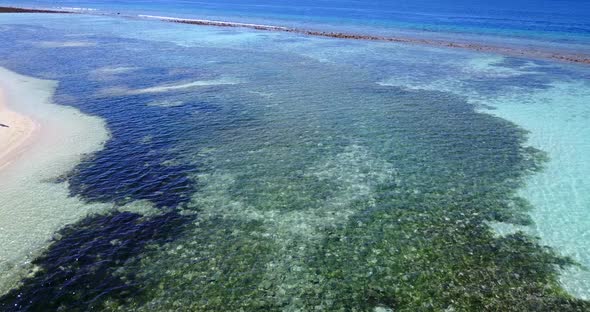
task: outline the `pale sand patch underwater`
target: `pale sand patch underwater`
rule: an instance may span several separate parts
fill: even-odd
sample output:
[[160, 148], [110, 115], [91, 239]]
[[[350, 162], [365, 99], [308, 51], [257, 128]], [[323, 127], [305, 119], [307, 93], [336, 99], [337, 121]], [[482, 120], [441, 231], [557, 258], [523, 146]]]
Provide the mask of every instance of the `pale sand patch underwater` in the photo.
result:
[[581, 264], [581, 268], [573, 267], [563, 272], [560, 279], [565, 289], [575, 296], [586, 300], [590, 299], [590, 210], [590, 179], [590, 163], [588, 159], [590, 152], [590, 106], [590, 83], [581, 81], [554, 83], [549, 89], [531, 93], [500, 97], [490, 104], [497, 108], [488, 112], [512, 121], [530, 131], [529, 138], [530, 145], [547, 152], [550, 159], [544, 170], [531, 176], [520, 193], [535, 207], [530, 213], [535, 225], [530, 230], [532, 234], [540, 237], [542, 243], [552, 247]]
[[103, 120], [96, 117], [85, 115], [76, 109], [51, 103], [51, 97], [57, 86], [57, 82], [26, 77], [0, 67], [0, 86], [10, 107], [20, 114], [36, 121], [38, 128], [33, 141], [27, 145], [26, 153], [22, 153], [9, 165], [0, 170], [0, 259], [0, 295], [17, 285], [19, 280], [33, 269], [29, 263], [48, 243], [56, 231], [65, 225], [75, 222], [92, 212], [97, 212], [108, 208], [106, 204], [86, 204], [78, 197], [70, 197], [67, 183], [56, 183], [56, 178], [73, 169], [85, 155], [101, 150], [104, 143], [109, 137], [109, 133]]
[[126, 66], [106, 66], [93, 70], [89, 72], [89, 79], [100, 82], [111, 81], [122, 79], [126, 78], [128, 74], [129, 74], [139, 69], [138, 67]]
[[114, 74], [112, 75], [127, 73], [138, 69], [137, 67], [129, 66], [117, 66], [119, 67], [107, 66], [109, 67], [104, 67], [96, 69], [97, 70], [92, 71], [92, 73], [99, 74]]
[[131, 89], [124, 87], [115, 87], [101, 90], [99, 95], [113, 96], [122, 95], [134, 95], [143, 94], [162, 93], [198, 87], [204, 87], [228, 85], [234, 85], [244, 82], [240, 79], [236, 78], [221, 77], [216, 79], [208, 80], [201, 80], [184, 83], [162, 85], [138, 89]]
[[47, 48], [64, 48], [83, 47], [87, 47], [96, 46], [96, 42], [94, 42], [72, 41], [43, 41], [36, 44], [40, 47]]

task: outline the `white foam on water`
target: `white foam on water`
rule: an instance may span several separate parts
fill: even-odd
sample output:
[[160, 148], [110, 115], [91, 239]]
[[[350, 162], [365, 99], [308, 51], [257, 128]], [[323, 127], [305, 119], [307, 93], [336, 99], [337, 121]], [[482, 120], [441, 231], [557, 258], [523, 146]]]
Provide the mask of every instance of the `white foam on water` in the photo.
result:
[[0, 67], [0, 87], [4, 90], [8, 105], [14, 110], [35, 120], [39, 125], [40, 129], [25, 153], [20, 154], [11, 164], [0, 171], [0, 273], [0, 295], [18, 285], [18, 281], [32, 269], [30, 263], [48, 243], [56, 231], [66, 225], [77, 221], [91, 213], [102, 211], [108, 208], [106, 204], [87, 204], [77, 197], [69, 197], [68, 183], [54, 183], [56, 178], [74, 168], [84, 156], [102, 149], [104, 143], [110, 136], [103, 119], [83, 114], [78, 109], [57, 105], [50, 102], [57, 85], [56, 81], [42, 80], [20, 75]]

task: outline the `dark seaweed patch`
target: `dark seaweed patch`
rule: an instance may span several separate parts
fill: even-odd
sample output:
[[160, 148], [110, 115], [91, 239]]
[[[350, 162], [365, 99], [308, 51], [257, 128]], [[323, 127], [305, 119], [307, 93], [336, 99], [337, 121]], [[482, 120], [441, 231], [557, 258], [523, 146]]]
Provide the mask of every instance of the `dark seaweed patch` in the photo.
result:
[[[589, 311], [589, 302], [571, 297], [559, 286], [557, 268], [575, 265], [572, 260], [558, 256], [550, 249], [539, 245], [536, 239], [521, 232], [498, 238], [487, 223], [493, 220], [527, 225], [531, 222], [526, 213], [530, 205], [515, 193], [526, 175], [541, 169], [546, 158], [540, 150], [524, 147], [527, 133], [513, 124], [497, 117], [476, 112], [473, 105], [458, 97], [443, 93], [422, 91], [410, 92], [364, 85], [363, 102], [380, 114], [365, 111], [356, 113], [370, 115], [374, 129], [354, 133], [354, 142], [386, 158], [389, 163], [396, 164], [396, 176], [377, 185], [373, 200], [359, 199], [342, 208], [358, 211], [343, 224], [324, 224], [317, 229], [325, 237], [317, 242], [305, 236], [284, 237], [285, 233], [275, 232], [272, 223], [236, 220], [240, 215], [220, 215], [199, 221], [194, 228], [174, 242], [145, 254], [137, 272], [144, 272], [137, 278], [150, 285], [143, 294], [113, 308], [170, 310], [176, 307], [202, 311], [243, 310], [278, 311], [288, 309], [335, 311], [373, 311], [377, 306], [400, 311]], [[269, 209], [285, 215], [294, 210], [319, 217], [332, 196], [337, 193], [338, 182], [322, 183], [300, 174], [317, 161], [343, 151], [336, 147], [316, 148], [316, 144], [282, 145], [277, 143], [272, 155], [249, 152], [252, 145], [246, 143], [244, 152], [234, 145], [232, 155], [224, 154], [224, 162], [214, 162], [218, 169], [230, 169], [239, 177], [224, 199], [246, 203], [262, 214]], [[290, 128], [303, 142], [314, 141], [315, 136], [304, 129]], [[270, 124], [265, 127], [276, 130], [276, 125]], [[219, 241], [213, 247], [209, 241]]]
[[[326, 310], [346, 310], [351, 306], [363, 311], [369, 311], [376, 306], [387, 306], [396, 311], [470, 311], [480, 309], [487, 311], [587, 311], [590, 307], [587, 302], [571, 298], [562, 291], [557, 282], [556, 266], [570, 265], [572, 261], [559, 257], [521, 233], [495, 239], [481, 217], [467, 216], [455, 207], [439, 207], [435, 210], [413, 210], [409, 203], [380, 211], [369, 216], [357, 216], [345, 227], [333, 233], [327, 238], [310, 265], [327, 281], [328, 288], [335, 292], [308, 293], [310, 306], [320, 306]], [[330, 301], [331, 296], [343, 299]]]
[[431, 92], [422, 92], [421, 97], [414, 93], [398, 99], [401, 104], [386, 115], [394, 130], [401, 133], [403, 141], [382, 152], [390, 157], [390, 162], [400, 164], [401, 183], [381, 186], [375, 207], [356, 215], [345, 225], [332, 230], [313, 256], [309, 269], [326, 280], [326, 292], [307, 292], [307, 308], [320, 307], [324, 310], [343, 311], [350, 309], [369, 311], [380, 305], [399, 311], [470, 311], [480, 309], [488, 311], [589, 311], [588, 302], [572, 298], [560, 288], [556, 268], [574, 264], [571, 260], [559, 256], [522, 233], [496, 238], [486, 222], [492, 220], [524, 224], [531, 222], [525, 214], [529, 204], [514, 194], [522, 182], [522, 176], [541, 169], [545, 158], [543, 153], [535, 149], [522, 147], [526, 140], [526, 133], [503, 119], [473, 112], [473, 107], [457, 98]]
[[[147, 198], [158, 206], [190, 210], [203, 219], [184, 218], [174, 213], [144, 219], [129, 213], [89, 218], [62, 231], [61, 236], [36, 263], [43, 270], [0, 300], [6, 309], [119, 310], [301, 310], [370, 311], [377, 307], [388, 307], [398, 311], [589, 311], [588, 302], [571, 298], [558, 284], [557, 267], [573, 264], [522, 233], [501, 237], [494, 236], [487, 222], [494, 221], [528, 224], [528, 203], [514, 194], [527, 175], [543, 168], [544, 153], [525, 146], [526, 132], [505, 120], [478, 113], [465, 99], [440, 92], [411, 91], [376, 86], [363, 71], [344, 62], [335, 66], [291, 55], [215, 49], [186, 48], [125, 39], [92, 37], [100, 45], [57, 53], [36, 50], [16, 39], [13, 47], [0, 50], [15, 68], [30, 68], [33, 74], [58, 69], [63, 75], [60, 102], [106, 118], [114, 137], [104, 150], [79, 166], [69, 179], [73, 194], [81, 194], [85, 199], [121, 203]], [[145, 105], [166, 96], [96, 97], [99, 90], [125, 83], [132, 88], [186, 79], [200, 71], [244, 74], [257, 82], [247, 86], [269, 92], [273, 100], [249, 97], [239, 91], [221, 90], [194, 93], [195, 97], [206, 95], [211, 102], [195, 99], [173, 109]], [[325, 208], [346, 189], [346, 178], [337, 171], [353, 172], [374, 156], [396, 168], [391, 176], [373, 183], [371, 198], [361, 198], [339, 207], [355, 212], [333, 223], [329, 217], [337, 212]], [[487, 80], [491, 86], [479, 80], [466, 83], [484, 93], [504, 90], [495, 86], [525, 85], [531, 88], [544, 88], [548, 79], [532, 75]], [[361, 147], [368, 157], [347, 164], [323, 180], [313, 176], [322, 160], [334, 161], [350, 145]], [[279, 232], [274, 222], [290, 226], [282, 217], [293, 212], [329, 220], [316, 227], [309, 237], [295, 231]], [[124, 59], [127, 65], [149, 68], [114, 80], [89, 83], [87, 73], [99, 67], [117, 64]], [[420, 65], [353, 56], [357, 66], [380, 67], [387, 75], [400, 70], [414, 72]], [[235, 182], [220, 181], [210, 195], [195, 187], [194, 174], [201, 173], [230, 172]], [[251, 215], [195, 204], [187, 199], [222, 194], [207, 203], [240, 204], [255, 211]], [[419, 79], [439, 78], [444, 70], [432, 65]], [[44, 29], [45, 40], [60, 40], [60, 35]], [[251, 217], [274, 211], [273, 221]], [[68, 92], [86, 100], [66, 102]], [[29, 39], [39, 36], [30, 29], [22, 36]], [[213, 67], [194, 60], [199, 59], [216, 62]], [[93, 60], [90, 65], [80, 64], [79, 58]], [[176, 74], [164, 69], [169, 67], [180, 69]], [[365, 180], [373, 176], [359, 169]], [[383, 169], [369, 166], [367, 171]]]
[[49, 247], [48, 251], [32, 263], [41, 269], [34, 276], [23, 281], [23, 285], [0, 298], [0, 306], [3, 311], [83, 311], [100, 309], [105, 297], [116, 300], [137, 294], [144, 286], [135, 282], [132, 275], [126, 275], [124, 279], [113, 273], [127, 264], [149, 244], [160, 244], [171, 240], [186, 224], [190, 218], [180, 216], [175, 213], [169, 213], [149, 218], [144, 218], [136, 214], [123, 212], [110, 214], [106, 216], [92, 216], [62, 230], [57, 234], [62, 239], [55, 240]]
[[[175, 241], [143, 254], [137, 266], [133, 268], [137, 275], [137, 280], [145, 284], [145, 291], [137, 297], [130, 297], [122, 306], [118, 301], [107, 306], [112, 309], [134, 307], [140, 302], [150, 309], [178, 309], [188, 311], [272, 311], [281, 306], [281, 299], [270, 296], [273, 284], [264, 280], [265, 267], [276, 253], [275, 246], [270, 238], [264, 236], [265, 230], [263, 222], [257, 221], [247, 221], [216, 217], [206, 220], [197, 220], [193, 228], [188, 230]], [[153, 296], [154, 290], [170, 294], [167, 296]], [[154, 271], [154, 264], [162, 269]], [[179, 300], [178, 295], [185, 298]], [[169, 250], [162, 254], [163, 249]]]

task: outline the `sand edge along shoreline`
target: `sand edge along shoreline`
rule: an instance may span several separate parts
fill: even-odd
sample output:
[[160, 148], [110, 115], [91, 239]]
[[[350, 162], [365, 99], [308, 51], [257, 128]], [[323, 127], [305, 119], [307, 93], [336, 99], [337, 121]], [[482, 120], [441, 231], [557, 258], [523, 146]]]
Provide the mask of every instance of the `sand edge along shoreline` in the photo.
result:
[[10, 105], [7, 101], [6, 88], [0, 85], [0, 171], [8, 166], [21, 156], [33, 142], [40, 129], [40, 124], [34, 120], [27, 116], [11, 110]]
[[560, 51], [542, 50], [503, 46], [484, 44], [486, 43], [468, 42], [402, 37], [379, 36], [355, 33], [339, 32], [333, 32], [269, 25], [210, 20], [202, 19], [187, 19], [163, 16], [147, 15], [139, 15], [135, 16], [94, 12], [43, 9], [8, 7], [0, 7], [0, 13], [38, 13], [61, 14], [82, 14], [131, 18], [152, 19], [167, 22], [205, 26], [245, 28], [263, 31], [283, 32], [299, 34], [308, 36], [355, 40], [376, 41], [418, 45], [443, 48], [449, 48], [499, 54], [509, 56], [551, 60], [570, 63], [590, 65], [590, 54], [576, 53], [569, 53]]
[[[87, 203], [81, 198], [70, 194], [68, 183], [56, 180], [76, 167], [86, 156], [102, 149], [110, 136], [105, 120], [98, 117], [85, 114], [76, 108], [56, 104], [51, 100], [58, 85], [57, 81], [40, 79], [21, 75], [0, 66], [0, 88], [4, 98], [0, 112], [0, 122], [9, 127], [0, 127], [0, 148], [3, 167], [0, 171], [0, 270], [0, 295], [17, 286], [22, 279], [35, 270], [31, 263], [50, 242], [54, 234], [66, 225], [74, 223], [92, 213], [98, 213], [111, 208], [113, 204]], [[16, 131], [22, 122], [22, 131], [9, 134], [7, 130]], [[10, 149], [5, 153], [4, 148]]]

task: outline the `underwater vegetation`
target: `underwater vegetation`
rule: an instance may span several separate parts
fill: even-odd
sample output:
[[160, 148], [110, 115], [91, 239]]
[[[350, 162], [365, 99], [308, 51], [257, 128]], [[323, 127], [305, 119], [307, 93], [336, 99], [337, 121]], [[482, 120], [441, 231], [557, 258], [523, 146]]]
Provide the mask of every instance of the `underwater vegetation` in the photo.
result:
[[[478, 111], [466, 98], [448, 93], [378, 85], [366, 70], [288, 53], [177, 47], [120, 38], [91, 37], [99, 44], [78, 49], [93, 63], [62, 81], [55, 101], [106, 118], [113, 137], [104, 148], [62, 178], [70, 183], [70, 192], [88, 201], [111, 202], [116, 206], [147, 200], [157, 212], [146, 214], [115, 210], [89, 217], [62, 229], [33, 264], [34, 268], [20, 286], [0, 298], [1, 311], [531, 311], [590, 311], [590, 302], [574, 298], [563, 290], [558, 281], [558, 269], [578, 264], [539, 244], [538, 239], [520, 231], [502, 236], [493, 231], [490, 222], [529, 225], [530, 204], [516, 193], [526, 177], [542, 169], [547, 157], [542, 151], [527, 146], [527, 132], [511, 122]], [[144, 89], [168, 83], [216, 79], [224, 74], [246, 79], [233, 85], [199, 87], [170, 94], [108, 94], [100, 91], [123, 85], [129, 89]], [[58, 71], [74, 68], [77, 62], [61, 56], [33, 56], [26, 54], [12, 63], [27, 68], [30, 74], [48, 73], [45, 64], [55, 57]], [[116, 61], [127, 66], [110, 72], [134, 69], [123, 78], [117, 75], [97, 77], [87, 74]], [[29, 57], [38, 57], [39, 64], [22, 65]], [[111, 48], [111, 60], [100, 59]], [[33, 31], [17, 35], [31, 39]], [[511, 76], [510, 84], [522, 82]], [[507, 82], [484, 80], [489, 84]]]
[[[559, 287], [556, 268], [575, 264], [570, 260], [559, 256], [521, 232], [505, 236], [496, 236], [487, 224], [492, 220], [526, 225], [526, 202], [514, 194], [523, 176], [541, 168], [544, 158], [540, 151], [522, 147], [527, 133], [502, 119], [474, 112], [472, 106], [455, 97], [401, 92], [380, 121], [394, 126], [396, 144], [387, 145], [371, 144], [388, 157], [388, 163], [397, 164], [395, 174], [374, 187], [374, 195], [356, 199], [339, 208], [355, 211], [343, 222], [317, 224], [316, 233], [284, 230], [283, 226], [297, 228], [300, 224], [282, 224], [282, 217], [268, 218], [244, 217], [245, 210], [253, 209], [265, 216], [264, 210], [274, 210], [287, 216], [295, 204], [312, 220], [331, 213], [328, 202], [337, 185], [316, 185], [306, 208], [287, 194], [266, 199], [263, 191], [242, 193], [231, 187], [224, 200], [244, 203], [262, 201], [264, 205], [244, 205], [235, 210], [211, 209], [200, 204], [216, 205], [216, 202], [196, 200], [193, 208], [197, 218], [192, 229], [182, 237], [145, 255], [136, 271], [151, 285], [141, 299], [129, 298], [129, 303], [111, 308], [141, 310], [185, 309], [198, 311], [243, 310], [277, 311], [285, 310], [371, 311], [377, 307], [399, 311], [468, 311], [479, 309], [494, 311], [588, 311], [588, 302], [572, 298]], [[305, 179], [293, 180], [272, 193], [296, 191], [308, 184]], [[466, 129], [478, 125], [476, 135]], [[266, 179], [271, 179], [272, 171], [266, 170]], [[315, 206], [314, 202], [324, 200], [324, 205]], [[471, 159], [470, 166], [459, 159]], [[195, 196], [209, 196], [206, 191]]]
[[146, 219], [137, 214], [128, 212], [121, 212], [110, 215], [89, 217], [81, 221], [74, 226], [67, 227], [57, 233], [55, 241], [47, 252], [33, 262], [35, 273], [24, 280], [25, 285], [3, 296], [1, 305], [3, 311], [57, 311], [66, 310], [71, 311], [94, 310], [102, 305], [103, 297], [121, 297], [133, 295], [140, 291], [143, 286], [116, 276], [115, 271], [143, 250], [147, 244], [158, 242], [163, 243], [171, 239], [186, 224], [186, 220], [173, 212]]
[[[294, 165], [324, 173], [285, 178], [282, 164], [264, 162], [258, 172], [253, 166], [269, 156], [264, 151], [248, 158], [237, 152], [222, 162], [215, 162], [216, 156], [209, 160], [220, 166], [209, 175], [201, 173], [201, 185], [186, 206], [160, 215], [143, 217], [125, 212], [87, 219], [62, 231], [59, 239], [35, 263], [40, 269], [21, 286], [2, 298], [3, 309], [37, 311], [49, 306], [66, 311], [102, 310], [115, 311], [174, 310], [210, 311], [231, 310], [259, 311], [300, 310], [371, 311], [377, 308], [406, 311], [589, 311], [588, 302], [573, 298], [563, 291], [557, 281], [557, 268], [575, 264], [570, 260], [559, 256], [522, 232], [501, 236], [495, 235], [488, 223], [492, 221], [527, 224], [528, 203], [514, 194], [524, 177], [541, 168], [545, 158], [541, 151], [524, 147], [526, 132], [499, 118], [474, 111], [474, 106], [456, 97], [434, 92], [412, 92], [375, 87], [371, 94], [388, 94], [392, 101], [373, 103], [384, 113], [371, 121], [375, 127], [355, 136], [355, 144], [364, 147], [315, 150], [320, 156], [295, 159]], [[332, 180], [333, 174], [344, 175], [344, 169], [359, 168], [361, 179]], [[338, 205], [330, 205], [344, 191], [356, 190], [357, 195]], [[394, 164], [393, 169], [378, 161], [363, 167], [376, 153], [386, 156], [385, 163]], [[302, 147], [294, 144], [278, 155], [300, 155], [292, 150]], [[334, 221], [328, 216], [348, 211], [346, 219]], [[370, 192], [350, 187], [350, 183], [369, 185]], [[316, 165], [327, 159], [336, 160], [339, 165]], [[232, 178], [214, 172], [231, 169]], [[254, 126], [266, 125], [266, 120], [259, 120]], [[278, 179], [284, 182], [280, 185], [269, 183]], [[301, 140], [318, 140], [315, 135]], [[299, 229], [302, 223], [312, 230]]]

